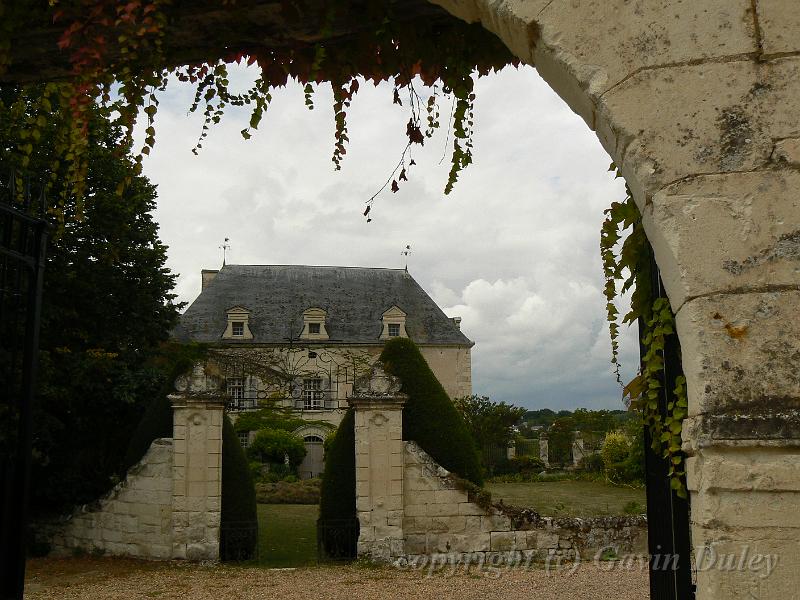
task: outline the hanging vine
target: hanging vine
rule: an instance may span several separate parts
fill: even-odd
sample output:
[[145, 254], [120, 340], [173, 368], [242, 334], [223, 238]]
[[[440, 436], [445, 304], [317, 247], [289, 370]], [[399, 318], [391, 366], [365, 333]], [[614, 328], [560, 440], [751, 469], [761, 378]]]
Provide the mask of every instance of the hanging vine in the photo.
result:
[[[252, 136], [268, 110], [273, 90], [293, 80], [304, 86], [305, 105], [313, 109], [313, 92], [326, 81], [333, 89], [334, 131], [333, 164], [339, 170], [348, 144], [347, 113], [362, 81], [393, 81], [395, 101], [403, 90], [409, 91], [411, 115], [405, 131], [409, 141], [401, 156], [400, 166], [391, 176], [391, 190], [397, 192], [413, 162], [409, 149], [429, 137], [440, 124], [438, 104], [441, 94], [453, 96], [456, 106], [452, 123], [454, 143], [445, 194], [451, 192], [460, 172], [472, 162], [473, 106], [473, 78], [515, 61], [505, 47], [477, 25], [398, 19], [394, 11], [404, 10], [387, 0], [355, 5], [328, 0], [321, 7], [301, 8], [302, 3], [281, 3], [281, 19], [287, 23], [307, 23], [310, 17], [318, 20], [319, 37], [333, 42], [295, 42], [282, 49], [250, 48], [220, 56], [207, 62], [168, 69], [164, 49], [165, 30], [169, 22], [170, 0], [51, 0], [41, 17], [59, 29], [58, 47], [68, 58], [72, 71], [70, 80], [46, 86], [47, 93], [35, 99], [35, 86], [30, 87], [28, 111], [57, 125], [60, 162], [52, 166], [51, 181], [60, 180], [64, 196], [53, 210], [63, 220], [63, 204], [69, 195], [80, 203], [84, 190], [88, 138], [86, 111], [98, 104], [106, 118], [121, 126], [126, 134], [119, 151], [131, 153], [139, 174], [143, 159], [156, 144], [156, 117], [159, 93], [166, 88], [171, 74], [196, 87], [190, 112], [202, 112], [203, 121], [194, 152], [201, 151], [211, 127], [221, 121], [228, 105], [252, 107], [249, 124], [241, 133], [246, 140]], [[12, 62], [14, 27], [31, 21], [30, 12], [0, 7], [0, 77]], [[229, 91], [228, 64], [243, 63], [257, 67], [261, 73], [251, 88], [239, 94]], [[345, 37], [333, 35], [336, 21], [378, 24], [375, 29]], [[28, 165], [25, 157], [36, 151], [36, 138], [21, 138], [13, 161], [20, 169]], [[133, 131], [138, 118], [144, 118], [144, 146], [133, 149]], [[434, 89], [424, 104], [414, 85]], [[222, 8], [236, 10], [234, 3], [220, 0]], [[427, 130], [422, 132], [423, 112], [427, 117]], [[378, 194], [367, 201], [367, 213]]]
[[[631, 294], [630, 308], [622, 318], [622, 324], [640, 323], [641, 343], [644, 350], [639, 375], [623, 387], [625, 397], [630, 399], [631, 407], [639, 412], [651, 435], [653, 450], [668, 461], [670, 484], [680, 498], [687, 497], [684, 460], [681, 450], [682, 423], [687, 413], [686, 381], [682, 374], [676, 378], [672, 397], [665, 414], [660, 413], [658, 399], [664, 391], [665, 379], [664, 351], [667, 338], [676, 335], [673, 312], [667, 298], [654, 298], [651, 292], [652, 263], [651, 250], [642, 225], [641, 216], [629, 189], [624, 202], [615, 202], [605, 211], [606, 217], [601, 230], [601, 255], [605, 280], [604, 292], [612, 349], [612, 360], [617, 378], [620, 383], [619, 340], [620, 315], [615, 302], [630, 290]], [[630, 233], [622, 240], [628, 229]]]

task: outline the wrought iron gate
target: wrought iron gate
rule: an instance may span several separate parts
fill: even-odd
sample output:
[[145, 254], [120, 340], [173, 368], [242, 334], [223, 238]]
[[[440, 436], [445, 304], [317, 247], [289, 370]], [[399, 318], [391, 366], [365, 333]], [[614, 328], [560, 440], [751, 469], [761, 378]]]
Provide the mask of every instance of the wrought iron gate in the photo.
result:
[[[678, 497], [671, 488], [668, 476], [669, 462], [651, 448], [651, 438], [649, 430], [645, 427], [645, 450], [648, 529], [648, 549], [650, 557], [650, 600], [695, 600], [695, 587], [692, 580], [692, 562], [690, 528], [690, 511], [689, 500]], [[659, 410], [662, 416], [666, 415], [668, 403], [674, 399], [675, 379], [682, 374], [679, 343], [676, 334], [665, 337], [663, 392], [659, 399]], [[651, 259], [651, 285], [654, 298], [666, 297], [655, 261]]]
[[42, 189], [32, 189], [30, 179], [20, 179], [14, 174], [0, 182], [0, 486], [0, 598], [4, 600], [21, 599], [23, 595], [27, 528], [27, 514], [31, 453], [31, 413], [36, 381], [41, 299], [47, 232], [47, 225], [44, 219], [44, 194]]

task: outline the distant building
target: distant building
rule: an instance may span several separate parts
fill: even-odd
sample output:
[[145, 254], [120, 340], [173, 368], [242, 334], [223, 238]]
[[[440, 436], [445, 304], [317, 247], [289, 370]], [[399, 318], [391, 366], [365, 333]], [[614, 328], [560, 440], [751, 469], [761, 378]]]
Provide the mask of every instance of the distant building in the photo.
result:
[[[406, 336], [414, 341], [451, 398], [471, 395], [471, 348], [474, 344], [460, 331], [460, 318], [448, 318], [406, 270], [396, 269], [270, 265], [226, 265], [220, 270], [202, 270], [202, 292], [183, 315], [172, 336], [179, 341], [208, 343], [213, 349], [230, 398], [228, 410], [236, 413], [272, 403], [309, 422], [295, 432], [306, 440], [308, 454], [301, 468], [302, 476], [317, 476], [322, 470], [322, 441], [342, 419], [355, 379], [368, 373], [387, 339]], [[249, 439], [242, 435], [245, 446]]]

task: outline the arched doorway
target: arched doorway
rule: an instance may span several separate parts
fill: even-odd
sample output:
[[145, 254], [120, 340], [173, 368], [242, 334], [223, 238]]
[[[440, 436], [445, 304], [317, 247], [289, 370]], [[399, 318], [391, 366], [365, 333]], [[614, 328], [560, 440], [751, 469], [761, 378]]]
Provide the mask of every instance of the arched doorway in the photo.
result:
[[324, 457], [323, 438], [317, 435], [308, 435], [303, 438], [305, 447], [307, 453], [298, 469], [301, 479], [305, 479], [319, 477], [322, 473], [324, 469]]

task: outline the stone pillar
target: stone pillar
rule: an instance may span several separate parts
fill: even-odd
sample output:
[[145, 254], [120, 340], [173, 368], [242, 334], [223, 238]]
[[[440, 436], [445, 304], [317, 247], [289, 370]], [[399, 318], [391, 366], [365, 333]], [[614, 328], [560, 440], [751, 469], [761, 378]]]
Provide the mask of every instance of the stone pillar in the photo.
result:
[[190, 377], [181, 377], [175, 382], [178, 393], [169, 396], [173, 409], [173, 437], [174, 443], [172, 514], [172, 558], [202, 560], [218, 560], [219, 554], [221, 500], [222, 427], [225, 399], [219, 392], [219, 386], [215, 379], [206, 376], [202, 364], [196, 364]]
[[402, 409], [407, 397], [399, 392], [399, 384], [396, 379], [387, 376], [377, 366], [373, 371], [367, 389], [358, 391], [349, 401], [355, 412], [356, 507], [360, 528], [358, 543], [358, 555], [376, 560], [385, 561], [404, 554], [403, 513], [403, 464]]
[[539, 456], [540, 460], [544, 463], [545, 467], [549, 467], [549, 444], [548, 437], [546, 432], [542, 431], [539, 437]]
[[507, 448], [507, 459], [511, 460], [515, 458], [516, 456], [516, 448], [514, 443], [512, 442]]
[[573, 467], [576, 468], [579, 466], [580, 460], [585, 456], [584, 449], [584, 440], [582, 439], [582, 435], [580, 431], [574, 431], [573, 436], [572, 451]]

